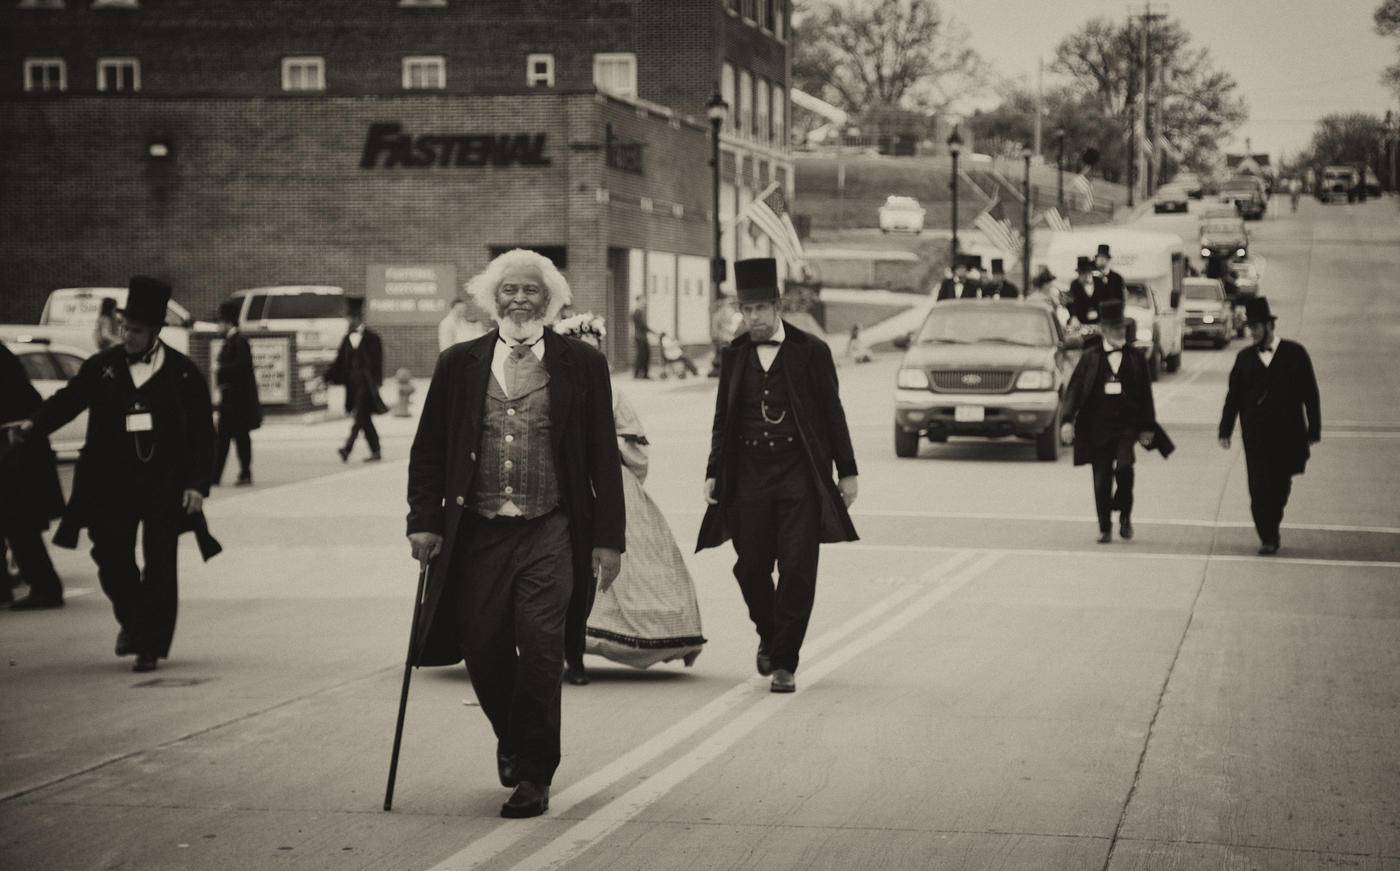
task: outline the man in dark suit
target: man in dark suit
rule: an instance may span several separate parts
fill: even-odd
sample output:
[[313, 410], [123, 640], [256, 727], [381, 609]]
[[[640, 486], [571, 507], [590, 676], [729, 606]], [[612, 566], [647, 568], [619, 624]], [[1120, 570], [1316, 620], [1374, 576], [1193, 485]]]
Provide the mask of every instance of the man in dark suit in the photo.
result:
[[[153, 671], [170, 650], [178, 607], [177, 545], [180, 532], [196, 528], [203, 536], [202, 499], [208, 496], [215, 438], [207, 383], [193, 362], [158, 339], [172, 290], [156, 279], [139, 276], [130, 279], [122, 344], [88, 358], [76, 376], [20, 426], [48, 435], [85, 409], [89, 412], [84, 449], [76, 467], [72, 495], [53, 542], [75, 548], [79, 529], [87, 527], [102, 589], [112, 602], [120, 629], [116, 644], [117, 656], [136, 654], [135, 672]], [[141, 529], [144, 572], [135, 561], [137, 527]]]
[[236, 446], [240, 469], [236, 482], [237, 487], [252, 485], [251, 465], [252, 451], [250, 432], [261, 426], [262, 416], [250, 345], [237, 326], [241, 305], [238, 300], [227, 300], [219, 306], [219, 320], [225, 336], [216, 360], [216, 380], [219, 390], [219, 408], [218, 441], [212, 478], [213, 485], [220, 484], [230, 445]]
[[[65, 504], [53, 453], [45, 436], [33, 434], [21, 443], [10, 445], [7, 436], [0, 433], [0, 539], [7, 540], [22, 578], [29, 586], [29, 595], [11, 604], [12, 611], [58, 608], [63, 606], [63, 587], [50, 558], [42, 537], [51, 520], [62, 515]], [[9, 424], [27, 419], [43, 402], [19, 360], [4, 344], [0, 342], [0, 423]], [[9, 585], [5, 584], [2, 592], [9, 594]], [[0, 560], [4, 560], [4, 550], [0, 547]]]
[[1096, 295], [1096, 287], [1093, 276], [1094, 268], [1093, 260], [1086, 256], [1078, 256], [1076, 266], [1076, 278], [1070, 282], [1067, 304], [1071, 317], [1082, 326], [1094, 326], [1098, 324], [1100, 315], [1098, 307], [1101, 297]]
[[980, 268], [981, 260], [979, 255], [958, 254], [954, 264], [953, 276], [942, 279], [936, 298], [937, 301], [952, 299], [973, 299], [979, 297], [979, 287], [977, 282], [968, 275], [969, 268]]
[[993, 258], [990, 262], [990, 280], [981, 284], [980, 297], [986, 299], [1017, 299], [1020, 295], [1020, 290], [1016, 285], [1006, 280], [1004, 272], [1004, 260], [1000, 258]]
[[1093, 278], [1095, 290], [1094, 294], [1101, 304], [1104, 300], [1113, 300], [1126, 301], [1124, 281], [1122, 275], [1111, 269], [1111, 250], [1109, 244], [1099, 244], [1094, 259], [1095, 267]]
[[1099, 307], [1102, 342], [1088, 345], [1074, 371], [1067, 389], [1061, 435], [1062, 441], [1074, 444], [1074, 465], [1092, 464], [1095, 503], [1100, 533], [1099, 544], [1112, 542], [1112, 510], [1120, 511], [1120, 534], [1125, 540], [1134, 537], [1131, 515], [1134, 504], [1135, 444], [1161, 450], [1165, 457], [1173, 448], [1157, 423], [1147, 360], [1132, 344], [1133, 323], [1124, 318], [1121, 301], [1106, 301]]
[[[772, 678], [772, 692], [794, 692], [800, 650], [813, 606], [820, 543], [857, 540], [847, 509], [857, 496], [857, 468], [830, 349], [822, 341], [778, 318], [777, 263], [769, 257], [735, 262], [736, 290], [747, 329], [724, 350], [704, 490], [707, 506], [696, 549], [719, 546], [732, 537], [737, 557], [734, 572], [759, 637], [757, 671]], [[775, 561], [779, 575], [775, 589], [772, 574]], [[840, 481], [832, 481], [833, 465]]]
[[537, 253], [516, 249], [499, 256], [467, 286], [479, 306], [497, 313], [498, 328], [478, 339], [453, 346], [441, 354], [429, 387], [409, 460], [407, 532], [415, 559], [432, 562], [420, 621], [414, 632], [413, 661], [419, 665], [453, 665], [465, 659], [477, 697], [498, 738], [497, 761], [501, 784], [516, 789], [501, 810], [502, 817], [532, 817], [547, 811], [550, 783], [560, 761], [560, 697], [568, 622], [582, 639], [596, 584], [605, 590], [617, 575], [625, 542], [625, 511], [607, 360], [596, 348], [544, 328], [570, 300], [569, 286], [550, 261]]
[[382, 460], [379, 437], [373, 421], [374, 416], [388, 411], [379, 393], [383, 378], [383, 350], [380, 335], [365, 326], [363, 317], [364, 299], [360, 297], [346, 297], [349, 330], [339, 346], [336, 357], [325, 376], [329, 383], [345, 385], [345, 409], [352, 417], [352, 426], [345, 445], [337, 450], [343, 462], [347, 461], [358, 435], [363, 432], [371, 453], [365, 462]]
[[1275, 320], [1266, 297], [1246, 299], [1246, 325], [1253, 344], [1239, 352], [1231, 372], [1218, 435], [1221, 448], [1229, 449], [1237, 416], [1241, 422], [1253, 519], [1261, 542], [1260, 555], [1272, 555], [1280, 549], [1280, 524], [1291, 490], [1292, 475], [1304, 473], [1311, 446], [1321, 441], [1320, 393], [1309, 355], [1301, 344], [1276, 337]]

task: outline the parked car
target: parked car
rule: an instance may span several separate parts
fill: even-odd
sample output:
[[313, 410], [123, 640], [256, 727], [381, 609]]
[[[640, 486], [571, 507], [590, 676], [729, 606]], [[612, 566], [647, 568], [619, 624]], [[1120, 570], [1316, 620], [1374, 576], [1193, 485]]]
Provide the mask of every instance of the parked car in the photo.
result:
[[1355, 190], [1357, 183], [1356, 170], [1350, 166], [1338, 165], [1324, 167], [1322, 175], [1322, 182], [1316, 193], [1319, 200], [1324, 203], [1329, 203], [1335, 201], [1345, 201], [1349, 202], [1355, 198]]
[[[44, 399], [48, 399], [76, 375], [89, 353], [77, 347], [51, 343], [44, 339], [23, 340], [5, 337], [4, 344], [18, 359], [34, 387]], [[58, 457], [66, 459], [76, 458], [85, 443], [87, 411], [82, 411], [73, 420], [49, 435], [51, 445]]]
[[1235, 330], [1233, 303], [1226, 296], [1223, 284], [1219, 279], [1202, 277], [1188, 277], [1183, 280], [1181, 306], [1184, 316], [1184, 339], [1204, 339], [1212, 342], [1217, 349], [1227, 347]]
[[317, 285], [293, 285], [249, 288], [236, 291], [230, 297], [241, 302], [239, 325], [250, 334], [260, 330], [294, 331], [297, 336], [297, 358], [302, 364], [333, 361], [340, 342], [349, 328], [345, 316], [345, 291], [342, 287]]
[[1189, 212], [1189, 195], [1185, 186], [1175, 182], [1159, 188], [1154, 198], [1154, 213], [1177, 212]]
[[1208, 259], [1217, 258], [1232, 259], [1248, 256], [1249, 237], [1243, 221], [1239, 216], [1230, 218], [1213, 218], [1201, 222], [1199, 239], [1201, 257]]
[[1142, 351], [1148, 362], [1150, 376], [1153, 381], [1158, 380], [1161, 371], [1176, 372], [1180, 369], [1184, 344], [1184, 319], [1179, 307], [1179, 292], [1171, 292], [1171, 303], [1158, 299], [1158, 290], [1147, 283], [1125, 282], [1125, 314], [1135, 322], [1136, 332], [1133, 345]]
[[933, 305], [919, 330], [913, 335], [896, 378], [894, 438], [897, 457], [916, 457], [921, 439], [944, 443], [950, 435], [998, 438], [1013, 436], [1035, 441], [1038, 460], [1054, 461], [1059, 457], [1063, 395], [1083, 341], [1078, 337], [1067, 337], [1050, 307], [1037, 301], [951, 300]]
[[922, 232], [926, 212], [913, 197], [890, 195], [879, 210], [879, 225], [882, 232], [905, 231], [918, 234]]
[[[57, 346], [62, 345], [76, 349], [85, 356], [95, 353], [94, 328], [103, 298], [113, 298], [119, 308], [125, 305], [128, 291], [126, 287], [81, 287], [56, 289], [50, 293], [37, 324], [0, 324], [0, 339], [45, 339]], [[181, 353], [188, 354], [190, 333], [195, 330], [215, 328], [213, 324], [195, 321], [187, 309], [172, 299], [167, 306], [166, 320], [160, 335], [162, 341]]]
[[1267, 192], [1263, 182], [1258, 177], [1241, 175], [1234, 178], [1221, 185], [1219, 197], [1222, 202], [1233, 203], [1239, 215], [1246, 219], [1261, 219], [1267, 207]]

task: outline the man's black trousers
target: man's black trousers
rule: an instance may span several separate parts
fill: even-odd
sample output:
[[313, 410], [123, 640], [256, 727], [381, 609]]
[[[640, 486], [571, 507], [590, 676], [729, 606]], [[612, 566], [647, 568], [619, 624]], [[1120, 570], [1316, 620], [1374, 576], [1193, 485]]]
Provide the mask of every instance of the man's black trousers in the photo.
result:
[[212, 481], [217, 484], [221, 481], [231, 443], [236, 448], [240, 469], [240, 477], [249, 477], [251, 473], [252, 449], [250, 434], [247, 430], [237, 431], [226, 428], [221, 415]]
[[1256, 530], [1262, 544], [1279, 544], [1281, 520], [1291, 492], [1292, 474], [1278, 470], [1284, 468], [1284, 463], [1273, 458], [1266, 452], [1257, 450], [1251, 451], [1246, 447], [1245, 454], [1248, 484], [1251, 500], [1251, 510]]
[[[814, 600], [820, 541], [820, 499], [805, 455], [799, 450], [788, 449], [777, 451], [744, 448], [735, 461], [735, 494], [725, 517], [737, 555], [734, 572], [760, 640], [769, 653], [774, 668], [796, 671]], [[779, 572], [775, 588], [773, 576], [775, 562]]]
[[466, 663], [477, 697], [496, 734], [499, 752], [518, 757], [521, 779], [549, 785], [560, 761], [561, 691], [565, 642], [565, 619], [573, 587], [572, 553], [567, 515], [561, 509], [532, 520], [464, 518], [451, 565], [450, 583], [456, 584], [456, 615]]
[[[179, 504], [159, 504], [155, 497], [138, 498], [141, 504], [109, 505], [95, 512], [87, 530], [94, 545], [90, 553], [97, 565], [100, 585], [112, 604], [117, 621], [128, 636], [134, 651], [150, 656], [167, 657], [173, 637], [178, 606], [177, 561], [178, 536], [182, 521]], [[137, 566], [135, 553], [138, 524], [140, 528], [144, 569]]]
[[373, 399], [367, 395], [362, 395], [354, 405], [353, 422], [345, 447], [347, 453], [353, 448], [355, 440], [362, 431], [370, 450], [373, 454], [380, 454], [380, 441], [374, 422], [373, 408], [374, 404]]
[[[1111, 511], [1118, 510], [1125, 515], [1131, 514], [1134, 502], [1134, 452], [1135, 438], [1131, 435], [1124, 435], [1102, 441], [1094, 446], [1091, 459], [1096, 510], [1101, 533], [1111, 530]], [[1116, 481], [1116, 494], [1113, 488]]]

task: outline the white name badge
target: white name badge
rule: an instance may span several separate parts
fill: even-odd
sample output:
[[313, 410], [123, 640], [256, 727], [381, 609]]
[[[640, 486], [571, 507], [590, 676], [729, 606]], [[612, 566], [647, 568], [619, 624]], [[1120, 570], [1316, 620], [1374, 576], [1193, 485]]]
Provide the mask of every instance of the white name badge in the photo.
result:
[[1122, 383], [1117, 381], [1108, 381], [1104, 383], [1104, 393], [1107, 395], [1118, 395], [1122, 393]]
[[131, 432], [150, 432], [153, 428], [153, 422], [151, 413], [147, 412], [141, 412], [137, 413], [129, 413], [126, 418], [126, 431]]

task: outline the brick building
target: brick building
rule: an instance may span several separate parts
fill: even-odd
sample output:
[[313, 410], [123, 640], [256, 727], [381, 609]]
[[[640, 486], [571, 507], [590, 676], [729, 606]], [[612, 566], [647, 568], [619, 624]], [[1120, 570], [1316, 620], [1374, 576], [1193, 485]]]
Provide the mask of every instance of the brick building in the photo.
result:
[[331, 284], [358, 294], [384, 293], [386, 271], [433, 276], [441, 287], [416, 307], [381, 319], [390, 367], [427, 372], [437, 351], [435, 326], [448, 299], [500, 249], [531, 246], [556, 259], [574, 287], [578, 308], [604, 313], [612, 325], [609, 350], [620, 365], [630, 356], [626, 317], [632, 300], [644, 297], [650, 324], [693, 344], [707, 344], [714, 219], [706, 103], [718, 85], [732, 109], [721, 136], [721, 209], [725, 258], [771, 253], [771, 241], [733, 216], [773, 183], [792, 193], [792, 165], [786, 149], [790, 63], [786, 0], [5, 0], [0, 9], [0, 112], [9, 140], [9, 159], [0, 164], [0, 263], [8, 279], [0, 293], [0, 321], [33, 321], [53, 287], [121, 285], [135, 271], [164, 277], [191, 311], [205, 317], [235, 289], [274, 284]]

